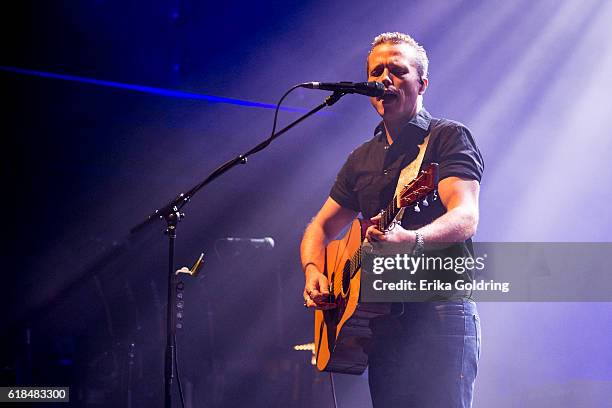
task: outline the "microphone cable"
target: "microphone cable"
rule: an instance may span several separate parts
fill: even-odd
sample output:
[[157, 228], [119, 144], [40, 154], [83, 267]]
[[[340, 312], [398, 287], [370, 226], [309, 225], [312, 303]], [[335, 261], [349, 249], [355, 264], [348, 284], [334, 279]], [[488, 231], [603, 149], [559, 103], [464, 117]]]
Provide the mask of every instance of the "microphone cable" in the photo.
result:
[[335, 388], [333, 376], [333, 374], [330, 370], [329, 375], [331, 387], [331, 391], [333, 400], [333, 404], [334, 408], [337, 408], [337, 402]]
[[278, 137], [278, 135], [275, 135], [277, 124], [278, 114], [282, 103], [287, 96], [296, 89], [303, 86], [302, 83], [293, 86], [288, 90], [284, 93], [277, 103], [276, 106], [274, 115], [273, 124], [272, 130], [270, 135], [259, 148], [250, 153], [253, 154], [260, 151], [269, 146], [272, 141]]
[[[277, 137], [279, 137], [275, 135], [277, 124], [278, 114], [281, 105], [284, 100], [290, 93], [296, 89], [304, 86], [304, 82], [299, 84], [295, 85], [285, 92], [279, 100], [276, 106], [275, 111], [272, 130], [270, 135], [265, 144], [259, 149], [256, 151], [259, 151], [266, 147]], [[329, 377], [330, 381], [333, 404], [334, 408], [337, 408], [337, 401], [333, 376], [333, 372], [329, 372]]]
[[[278, 113], [281, 105], [283, 101], [291, 92], [300, 87], [304, 87], [304, 82], [293, 86], [280, 98], [276, 106], [271, 134], [266, 143], [263, 147], [267, 147], [275, 138], [275, 134], [277, 123]], [[331, 386], [331, 390], [334, 408], [337, 408], [337, 401], [336, 397], [335, 386], [332, 372], [329, 372], [329, 377]]]
[[[276, 105], [273, 122], [272, 130], [269, 137], [259, 146], [248, 153], [243, 159], [262, 150], [271, 144], [279, 135], [275, 134], [277, 125], [279, 109], [282, 103], [288, 95], [296, 89], [304, 86], [304, 82], [293, 86], [286, 91], [279, 100]], [[181, 400], [182, 407], [185, 408], [185, 403], [182, 386], [179, 373], [178, 354], [177, 349], [176, 334], [174, 337], [174, 353], [175, 367], [180, 398]], [[196, 191], [208, 182], [209, 182], [213, 175], [215, 175], [226, 167], [229, 162], [228, 162], [221, 165], [211, 173], [209, 177], [193, 189]], [[334, 386], [333, 378], [330, 371], [330, 378], [332, 386], [332, 392], [334, 403], [334, 407], [337, 408], [337, 405]], [[185, 205], [188, 200], [185, 200], [179, 208], [179, 210]], [[215, 245], [215, 251], [219, 257], [219, 254]]]

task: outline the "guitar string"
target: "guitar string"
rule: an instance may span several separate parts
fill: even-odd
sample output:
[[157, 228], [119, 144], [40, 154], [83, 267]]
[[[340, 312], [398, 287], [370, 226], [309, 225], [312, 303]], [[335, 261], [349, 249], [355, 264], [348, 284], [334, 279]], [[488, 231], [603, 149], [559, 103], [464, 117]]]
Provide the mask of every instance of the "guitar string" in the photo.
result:
[[[385, 211], [383, 211], [383, 215], [380, 220], [379, 227], [382, 230], [386, 230], [393, 221], [400, 210], [400, 206], [397, 205], [398, 197], [402, 195], [407, 189], [407, 185], [401, 192], [394, 196], [387, 206]], [[361, 266], [362, 260], [362, 246], [360, 246], [356, 252], [349, 259], [349, 265], [350, 273], [351, 279]], [[429, 174], [428, 171], [421, 171], [422, 174]], [[337, 265], [337, 258], [336, 260], [336, 267]]]
[[[397, 213], [398, 209], [396, 205], [396, 195], [393, 199], [388, 205], [386, 211], [384, 211], [384, 218], [381, 218], [382, 223], [378, 226], [384, 230], [389, 227], [390, 219], [393, 219]], [[350, 274], [351, 278], [357, 271], [361, 267], [362, 255], [362, 247], [360, 246], [350, 259]]]
[[[341, 251], [337, 251], [336, 255], [336, 259], [334, 263], [335, 266], [334, 270], [337, 270], [339, 261], [338, 258], [342, 259], [344, 254], [347, 249], [347, 246], [344, 246], [341, 253]], [[350, 236], [353, 232], [353, 228], [350, 228], [348, 232], [347, 242], [350, 241]], [[342, 273], [340, 285], [341, 290], [343, 289], [342, 287], [342, 283], [344, 275], [344, 266], [342, 269]], [[330, 279], [331, 284], [334, 285], [334, 281], [336, 277], [334, 275], [334, 279]], [[349, 259], [350, 267], [352, 270], [352, 258]], [[333, 292], [334, 291], [330, 290], [330, 296], [333, 296]]]

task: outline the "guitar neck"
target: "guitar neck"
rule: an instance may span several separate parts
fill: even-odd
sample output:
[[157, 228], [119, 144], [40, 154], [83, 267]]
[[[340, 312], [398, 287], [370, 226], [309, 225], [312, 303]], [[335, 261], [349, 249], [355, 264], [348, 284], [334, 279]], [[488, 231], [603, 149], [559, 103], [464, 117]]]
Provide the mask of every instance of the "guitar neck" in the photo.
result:
[[[378, 225], [380, 231], [385, 231], [391, 224], [398, 213], [400, 209], [396, 204], [398, 201], [397, 197], [393, 197], [395, 198], [390, 202], [385, 210], [381, 214], [381, 218]], [[351, 277], [361, 268], [362, 254], [362, 247], [360, 246], [350, 259], [350, 267], [349, 272]]]
[[434, 201], [436, 198], [435, 189], [438, 183], [438, 163], [430, 163], [425, 170], [421, 170], [418, 176], [414, 179], [392, 198], [393, 199], [381, 213], [381, 218], [378, 224], [379, 230], [384, 232], [389, 228], [402, 208], [416, 203], [432, 192], [434, 193]]
[[381, 232], [387, 230], [399, 212], [400, 208], [397, 205], [398, 199], [395, 195], [394, 197], [385, 209], [381, 213], [381, 219], [379, 220], [378, 227]]

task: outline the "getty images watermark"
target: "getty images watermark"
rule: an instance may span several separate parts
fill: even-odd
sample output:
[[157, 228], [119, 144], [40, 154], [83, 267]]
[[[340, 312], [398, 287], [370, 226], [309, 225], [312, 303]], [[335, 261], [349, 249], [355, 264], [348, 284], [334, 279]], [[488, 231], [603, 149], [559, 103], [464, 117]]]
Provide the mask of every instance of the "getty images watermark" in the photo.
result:
[[478, 301], [532, 301], [591, 302], [612, 301], [612, 276], [609, 272], [609, 255], [612, 251], [612, 243], [487, 243], [475, 242], [469, 251], [463, 245], [456, 245], [437, 251], [433, 251], [417, 256], [410, 255], [411, 249], [388, 243], [378, 244], [370, 250], [364, 250], [362, 255], [361, 296], [363, 302], [399, 302], [422, 301], [468, 297]]
[[[485, 270], [486, 254], [477, 257], [467, 256], [428, 256], [424, 254], [417, 256], [399, 253], [389, 256], [372, 256], [371, 261], [371, 273], [379, 276], [371, 281], [372, 289], [377, 292], [386, 291], [392, 291], [419, 292], [414, 301], [421, 297], [451, 297], [469, 294], [475, 291], [496, 291], [507, 294], [510, 290], [511, 282], [498, 282], [491, 279], [475, 279], [476, 273]], [[413, 278], [418, 274], [418, 279]]]

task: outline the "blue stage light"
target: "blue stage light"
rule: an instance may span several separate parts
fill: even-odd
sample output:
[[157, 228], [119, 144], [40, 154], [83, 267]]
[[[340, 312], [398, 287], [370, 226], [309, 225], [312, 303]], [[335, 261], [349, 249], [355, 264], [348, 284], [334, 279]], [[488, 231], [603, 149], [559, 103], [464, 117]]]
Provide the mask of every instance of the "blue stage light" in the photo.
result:
[[[203, 100], [213, 103], [220, 103], [251, 107], [270, 109], [275, 109], [276, 105], [231, 98], [222, 97], [169, 89], [140, 85], [123, 83], [71, 75], [25, 69], [21, 68], [6, 66], [0, 66], [0, 70], [20, 74], [69, 81], [91, 84], [95, 85], [129, 90], [176, 98]], [[299, 112], [306, 112], [308, 109], [292, 107], [281, 107], [280, 109], [284, 111]]]

